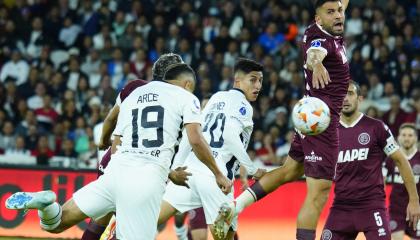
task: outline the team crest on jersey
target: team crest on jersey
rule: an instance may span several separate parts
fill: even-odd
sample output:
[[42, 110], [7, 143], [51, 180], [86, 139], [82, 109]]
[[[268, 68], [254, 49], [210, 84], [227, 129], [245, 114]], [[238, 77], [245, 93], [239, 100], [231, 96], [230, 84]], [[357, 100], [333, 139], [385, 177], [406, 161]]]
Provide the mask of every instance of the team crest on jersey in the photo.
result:
[[241, 107], [239, 110], [240, 114], [241, 112], [241, 115], [245, 116], [243, 115], [246, 115], [246, 108], [245, 107]]
[[358, 142], [363, 145], [367, 145], [370, 141], [370, 136], [369, 134], [364, 132], [365, 133], [361, 133], [358, 137]]
[[332, 238], [332, 232], [328, 229], [324, 229], [322, 233], [321, 240], [331, 240]]
[[414, 174], [419, 175], [420, 175], [420, 165], [419, 164], [415, 164], [412, 168]]

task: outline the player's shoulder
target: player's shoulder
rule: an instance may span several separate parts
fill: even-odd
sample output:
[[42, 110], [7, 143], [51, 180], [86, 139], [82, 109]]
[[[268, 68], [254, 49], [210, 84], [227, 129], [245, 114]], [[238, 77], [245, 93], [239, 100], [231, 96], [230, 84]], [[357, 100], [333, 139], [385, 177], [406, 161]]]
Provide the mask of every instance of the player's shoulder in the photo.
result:
[[320, 44], [321, 46], [321, 42], [327, 42], [334, 41], [334, 38], [336, 38], [324, 30], [319, 25], [314, 22], [313, 23], [309, 25], [306, 29], [304, 33], [303, 40], [302, 40], [304, 44]]
[[416, 162], [420, 162], [420, 151], [418, 151], [414, 154], [413, 159], [417, 160], [416, 161]]
[[243, 120], [252, 120], [253, 113], [253, 109], [251, 104], [247, 101], [245, 97], [240, 94], [240, 93], [244, 94], [238, 90], [230, 90], [229, 93], [230, 97], [229, 102], [230, 108], [230, 114], [234, 116], [236, 116]]
[[147, 81], [141, 79], [138, 79], [131, 81], [121, 90], [120, 95], [121, 102], [123, 102], [133, 91], [139, 87], [140, 87], [148, 83]]
[[391, 132], [388, 125], [381, 120], [379, 119], [364, 115], [363, 120], [363, 127], [365, 128], [369, 128], [373, 129], [376, 133], [384, 132], [385, 131], [390, 133]]
[[371, 126], [371, 127], [375, 128], [379, 126], [382, 127], [386, 126], [384, 122], [382, 120], [365, 115], [363, 115], [361, 123], [367, 127], [367, 126]]

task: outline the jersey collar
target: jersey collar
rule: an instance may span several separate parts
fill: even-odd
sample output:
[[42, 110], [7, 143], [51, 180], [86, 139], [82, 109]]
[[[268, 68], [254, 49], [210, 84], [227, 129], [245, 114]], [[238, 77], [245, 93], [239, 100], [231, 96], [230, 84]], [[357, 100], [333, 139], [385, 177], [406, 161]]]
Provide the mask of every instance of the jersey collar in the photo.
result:
[[314, 24], [323, 32], [329, 36], [335, 38], [333, 39], [338, 39], [341, 37], [339, 36], [335, 36], [331, 34], [324, 30], [321, 26], [316, 23]]
[[362, 112], [360, 115], [353, 123], [349, 124], [349, 125], [340, 120], [340, 124], [344, 127], [347, 128], [351, 128], [358, 124], [363, 117], [364, 115]]
[[416, 154], [418, 150], [416, 149], [415, 149], [412, 154], [408, 155], [409, 156], [405, 155], [405, 152], [404, 154], [403, 152], [404, 156], [406, 156], [407, 160], [411, 160]]
[[244, 98], [245, 96], [245, 95], [244, 91], [238, 88], [233, 88], [229, 90], [233, 92], [237, 92], [240, 93]]

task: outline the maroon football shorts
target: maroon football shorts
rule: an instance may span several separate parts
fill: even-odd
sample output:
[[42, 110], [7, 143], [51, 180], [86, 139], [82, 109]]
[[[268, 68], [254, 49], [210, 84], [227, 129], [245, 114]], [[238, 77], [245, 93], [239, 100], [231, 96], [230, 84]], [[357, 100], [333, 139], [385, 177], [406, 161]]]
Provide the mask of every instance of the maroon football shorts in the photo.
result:
[[333, 116], [332, 114], [329, 127], [322, 133], [315, 136], [306, 136], [296, 132], [289, 152], [289, 156], [296, 161], [304, 164], [304, 172], [306, 176], [318, 179], [332, 180], [335, 172], [335, 165], [338, 158], [339, 149], [338, 120], [338, 116]]

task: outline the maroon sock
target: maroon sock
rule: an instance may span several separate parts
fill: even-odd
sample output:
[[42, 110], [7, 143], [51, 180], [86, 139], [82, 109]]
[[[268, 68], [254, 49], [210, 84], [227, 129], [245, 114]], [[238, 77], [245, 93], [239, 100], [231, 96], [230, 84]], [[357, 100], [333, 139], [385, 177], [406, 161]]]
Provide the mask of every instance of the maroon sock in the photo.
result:
[[81, 240], [99, 240], [104, 231], [105, 231], [106, 227], [98, 225], [93, 221], [91, 220], [87, 228], [84, 232], [82, 237]]
[[298, 227], [296, 235], [297, 240], [315, 240], [315, 230], [307, 229], [299, 229]]
[[239, 238], [237, 232], [235, 232], [234, 239], [235, 240], [239, 240]]
[[265, 192], [258, 180], [251, 186], [247, 189], [253, 196], [256, 202], [257, 201], [261, 199], [267, 195], [267, 192]]

